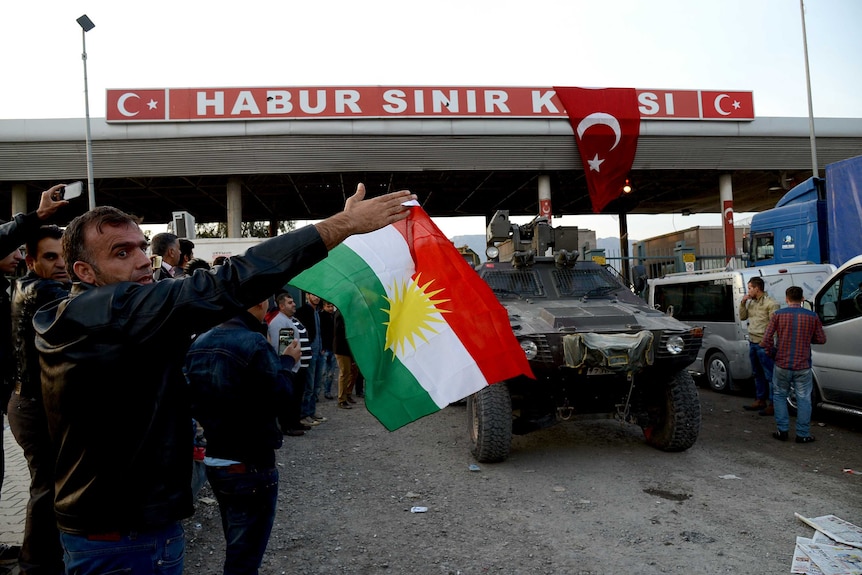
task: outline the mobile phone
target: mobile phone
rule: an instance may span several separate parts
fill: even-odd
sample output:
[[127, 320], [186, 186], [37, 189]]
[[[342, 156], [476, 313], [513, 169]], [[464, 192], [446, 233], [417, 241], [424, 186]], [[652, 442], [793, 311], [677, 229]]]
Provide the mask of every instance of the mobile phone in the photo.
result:
[[285, 350], [290, 344], [294, 339], [294, 333], [293, 329], [289, 328], [282, 328], [279, 331], [278, 339], [279, 338], [278, 346], [278, 350], [279, 355], [283, 355]]
[[153, 271], [159, 270], [162, 266], [163, 262], [163, 257], [159, 255], [150, 255], [151, 264]]
[[83, 189], [83, 182], [77, 181], [67, 185], [61, 190], [60, 195], [60, 199], [65, 200], [70, 200], [78, 197], [82, 195]]

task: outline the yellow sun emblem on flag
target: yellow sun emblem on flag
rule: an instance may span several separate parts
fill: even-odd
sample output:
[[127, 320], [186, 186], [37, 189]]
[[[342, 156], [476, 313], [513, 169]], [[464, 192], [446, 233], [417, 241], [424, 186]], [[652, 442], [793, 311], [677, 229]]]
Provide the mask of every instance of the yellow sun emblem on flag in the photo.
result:
[[390, 305], [390, 310], [383, 309], [389, 316], [389, 321], [384, 323], [387, 327], [385, 342], [387, 349], [391, 349], [397, 353], [400, 346], [402, 354], [407, 350], [407, 345], [415, 349], [417, 337], [427, 342], [426, 331], [437, 333], [432, 324], [437, 323], [445, 323], [438, 315], [442, 313], [449, 313], [450, 310], [437, 309], [437, 305], [451, 300], [445, 299], [436, 300], [432, 298], [444, 290], [426, 291], [434, 280], [430, 281], [423, 285], [418, 284], [422, 274], [417, 274], [416, 278], [401, 282], [396, 281], [392, 290], [392, 298], [384, 297]]

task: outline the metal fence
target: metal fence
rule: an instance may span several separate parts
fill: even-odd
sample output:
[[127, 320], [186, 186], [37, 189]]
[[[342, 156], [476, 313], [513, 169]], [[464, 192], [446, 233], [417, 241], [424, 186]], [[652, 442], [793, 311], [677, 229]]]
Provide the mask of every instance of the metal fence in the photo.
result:
[[648, 278], [658, 278], [670, 273], [716, 269], [724, 269], [730, 266], [737, 269], [745, 267], [745, 263], [741, 256], [737, 254], [729, 256], [717, 250], [710, 254], [708, 250], [701, 253], [695, 253], [693, 248], [687, 248], [683, 247], [664, 251], [652, 251], [626, 257], [622, 256], [620, 250], [604, 250], [605, 263], [616, 270], [619, 274], [629, 278], [633, 277], [631, 273], [632, 266], [639, 265], [645, 266]]

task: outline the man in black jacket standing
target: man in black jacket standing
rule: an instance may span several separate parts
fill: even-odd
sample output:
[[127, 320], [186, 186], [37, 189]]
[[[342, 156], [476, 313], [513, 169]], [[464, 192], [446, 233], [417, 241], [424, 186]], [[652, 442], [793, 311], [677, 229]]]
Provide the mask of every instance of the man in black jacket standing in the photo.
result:
[[17, 280], [12, 303], [12, 335], [17, 358], [16, 388], [8, 404], [8, 419], [10, 428], [16, 440], [23, 450], [30, 472], [30, 497], [27, 505], [23, 541], [18, 561], [21, 574], [58, 575], [64, 573], [63, 553], [53, 509], [54, 489], [54, 455], [42, 402], [41, 371], [32, 322], [34, 314], [41, 306], [67, 296], [70, 286], [61, 247], [62, 230], [55, 225], [41, 227], [26, 243], [26, 263], [29, 271], [24, 277]]
[[[29, 234], [33, 233], [62, 207], [70, 202], [61, 199], [61, 192], [66, 184], [58, 184], [43, 192], [40, 198], [40, 203], [36, 211], [26, 214], [18, 214], [10, 221], [0, 225], [0, 255], [9, 260], [9, 265], [16, 266], [23, 257], [19, 252], [19, 246], [24, 244]], [[10, 285], [3, 274], [0, 274], [0, 335], [0, 397], [0, 411], [5, 411], [14, 387], [15, 363], [16, 359], [12, 341], [11, 314], [11, 303], [8, 291]], [[15, 560], [20, 549], [0, 543], [0, 560]], [[2, 486], [5, 473], [5, 461], [3, 450], [0, 448], [0, 486]], [[3, 441], [3, 426], [0, 424], [0, 446]]]
[[198, 273], [181, 281], [155, 282], [144, 236], [136, 218], [110, 207], [98, 207], [73, 220], [66, 229], [63, 242], [64, 256], [74, 284], [69, 298], [41, 308], [34, 320], [42, 363], [43, 396], [52, 440], [57, 450], [55, 473], [55, 510], [70, 573], [105, 573], [123, 569], [138, 574], [180, 575], [183, 569], [184, 537], [180, 520], [192, 514], [190, 453], [192, 448], [188, 386], [181, 370], [193, 334], [203, 332], [266, 299], [293, 276], [324, 258], [328, 251], [352, 234], [369, 232], [405, 218], [408, 212], [402, 203], [416, 198], [408, 192], [396, 192], [364, 201], [363, 185], [348, 199], [344, 211], [318, 223], [263, 242], [210, 273]]
[[286, 409], [291, 400], [293, 367], [299, 360], [301, 352], [298, 340], [294, 339], [280, 357], [267, 340], [264, 319], [268, 306], [267, 299], [236, 317], [200, 335], [193, 343], [187, 355], [184, 370], [190, 385], [193, 416], [203, 424], [207, 434], [207, 477], [218, 502], [226, 544], [226, 555], [223, 574], [256, 574], [261, 565], [276, 513], [279, 475], [275, 462], [275, 450], [282, 446], [283, 436], [277, 422], [277, 415]]

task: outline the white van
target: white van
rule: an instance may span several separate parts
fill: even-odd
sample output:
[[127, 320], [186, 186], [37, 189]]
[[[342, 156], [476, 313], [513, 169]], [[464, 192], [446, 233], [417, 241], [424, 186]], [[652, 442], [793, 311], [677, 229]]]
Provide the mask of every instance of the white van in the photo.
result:
[[734, 382], [752, 378], [746, 321], [739, 320], [739, 304], [746, 293], [749, 279], [755, 276], [763, 277], [766, 293], [785, 307], [785, 289], [793, 285], [802, 287], [805, 299], [812, 302], [819, 289], [837, 268], [830, 264], [796, 263], [730, 270], [710, 270], [699, 272], [670, 274], [661, 278], [648, 280], [648, 302], [654, 307], [690, 325], [705, 327], [703, 343], [695, 361], [687, 369], [697, 375], [705, 375], [710, 388], [719, 391], [728, 391], [736, 387]]
[[812, 364], [814, 379], [813, 405], [821, 408], [862, 416], [862, 355], [859, 350], [862, 339], [862, 256], [857, 256], [842, 265], [832, 277], [828, 278], [815, 297], [815, 310], [821, 318], [827, 339], [825, 345], [812, 345]]

